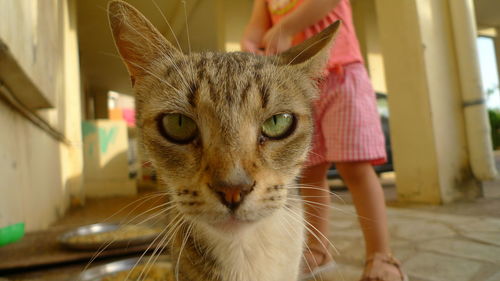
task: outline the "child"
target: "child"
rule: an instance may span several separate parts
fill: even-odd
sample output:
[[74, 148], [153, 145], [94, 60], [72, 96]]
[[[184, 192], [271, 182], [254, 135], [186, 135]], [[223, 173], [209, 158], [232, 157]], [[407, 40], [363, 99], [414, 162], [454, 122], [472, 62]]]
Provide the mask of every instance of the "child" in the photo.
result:
[[313, 277], [333, 265], [332, 257], [326, 248], [328, 232], [328, 219], [330, 199], [326, 175], [330, 165], [334, 163], [352, 194], [366, 243], [366, 264], [361, 281], [399, 281], [406, 280], [398, 261], [392, 257], [389, 246], [384, 193], [372, 166], [386, 162], [384, 141], [376, 106], [375, 96], [363, 62], [353, 24], [351, 8], [349, 0], [254, 0], [254, 5], [250, 21], [245, 30], [241, 45], [243, 50], [260, 54], [272, 54], [279, 53], [319, 32], [338, 19], [343, 21], [334, 46], [331, 51], [325, 79], [322, 84], [320, 98], [314, 103], [315, 131], [312, 149], [307, 166], [303, 173], [301, 183], [305, 186], [301, 192], [305, 200], [312, 201], [305, 210], [309, 228], [316, 234], [308, 237], [308, 249], [304, 254], [306, 267], [303, 274]]

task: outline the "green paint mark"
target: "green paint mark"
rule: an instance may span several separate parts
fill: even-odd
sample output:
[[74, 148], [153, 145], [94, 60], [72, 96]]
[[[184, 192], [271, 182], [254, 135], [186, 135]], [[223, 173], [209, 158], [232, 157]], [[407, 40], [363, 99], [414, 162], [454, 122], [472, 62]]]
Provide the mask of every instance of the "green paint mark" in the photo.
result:
[[24, 236], [25, 228], [25, 224], [23, 223], [17, 223], [1, 228], [0, 229], [0, 246], [15, 242], [19, 240]]
[[112, 127], [109, 131], [105, 132], [107, 131], [103, 128], [99, 128], [99, 137], [100, 149], [101, 153], [106, 153], [108, 149], [109, 144], [114, 141], [115, 137], [116, 139], [117, 129], [118, 131], [117, 127]]
[[88, 155], [91, 156], [93, 155], [95, 142], [91, 142], [93, 143], [89, 143], [88, 148]]
[[96, 127], [93, 123], [87, 122], [82, 122], [82, 133], [83, 137], [85, 137], [90, 134], [96, 133]]

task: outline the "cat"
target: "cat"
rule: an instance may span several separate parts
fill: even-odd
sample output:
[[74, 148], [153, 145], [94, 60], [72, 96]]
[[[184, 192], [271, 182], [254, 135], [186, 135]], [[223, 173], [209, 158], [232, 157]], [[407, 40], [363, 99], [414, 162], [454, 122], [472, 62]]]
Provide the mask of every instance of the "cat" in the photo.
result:
[[265, 56], [239, 52], [229, 53], [211, 52], [184, 54], [167, 41], [153, 25], [135, 8], [123, 1], [111, 1], [108, 6], [109, 20], [116, 46], [129, 72], [136, 98], [137, 121], [143, 146], [174, 205], [167, 210], [171, 223], [164, 233], [163, 243], [168, 243], [178, 281], [295, 281], [299, 279], [302, 254], [306, 231], [302, 205], [296, 180], [307, 158], [313, 131], [311, 105], [317, 94], [317, 85], [327, 61], [329, 51], [340, 23], [335, 23], [317, 35], [279, 55]]

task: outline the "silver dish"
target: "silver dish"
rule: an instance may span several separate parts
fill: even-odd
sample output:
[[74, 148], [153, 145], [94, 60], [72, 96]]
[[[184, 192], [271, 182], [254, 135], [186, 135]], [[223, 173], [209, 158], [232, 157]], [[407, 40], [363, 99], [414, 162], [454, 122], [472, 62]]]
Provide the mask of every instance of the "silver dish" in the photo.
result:
[[73, 230], [67, 232], [58, 237], [58, 241], [63, 245], [72, 249], [83, 250], [99, 250], [106, 246], [106, 249], [111, 249], [134, 246], [141, 245], [152, 242], [156, 238], [159, 233], [140, 236], [128, 239], [123, 239], [111, 241], [95, 242], [77, 242], [71, 241], [71, 238], [78, 236], [114, 231], [124, 226], [124, 225], [116, 223], [99, 223], [79, 227]]
[[[68, 280], [69, 281], [101, 281], [103, 278], [108, 277], [121, 272], [133, 269], [134, 266], [144, 264], [148, 262], [150, 256], [146, 256], [141, 259], [136, 257], [113, 262], [88, 269]], [[165, 256], [159, 256], [156, 261], [155, 265], [160, 267], [171, 268], [171, 261], [169, 257]]]

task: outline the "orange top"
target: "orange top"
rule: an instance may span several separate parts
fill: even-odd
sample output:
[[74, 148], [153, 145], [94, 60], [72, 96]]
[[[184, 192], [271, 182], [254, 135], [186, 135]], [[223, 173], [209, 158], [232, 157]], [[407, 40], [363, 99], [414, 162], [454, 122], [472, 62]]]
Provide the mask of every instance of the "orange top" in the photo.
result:
[[[353, 23], [351, 6], [349, 0], [340, 0], [336, 7], [328, 13], [325, 17], [295, 36], [293, 43], [295, 45], [318, 33], [331, 24], [338, 20], [342, 20], [342, 25], [337, 36], [336, 41], [330, 52], [330, 58], [327, 66], [329, 70], [333, 70], [337, 69], [341, 66], [357, 62], [363, 62], [363, 60], [356, 35]], [[272, 23], [275, 24], [288, 14], [295, 10], [304, 0], [266, 0], [268, 9], [271, 16]]]

